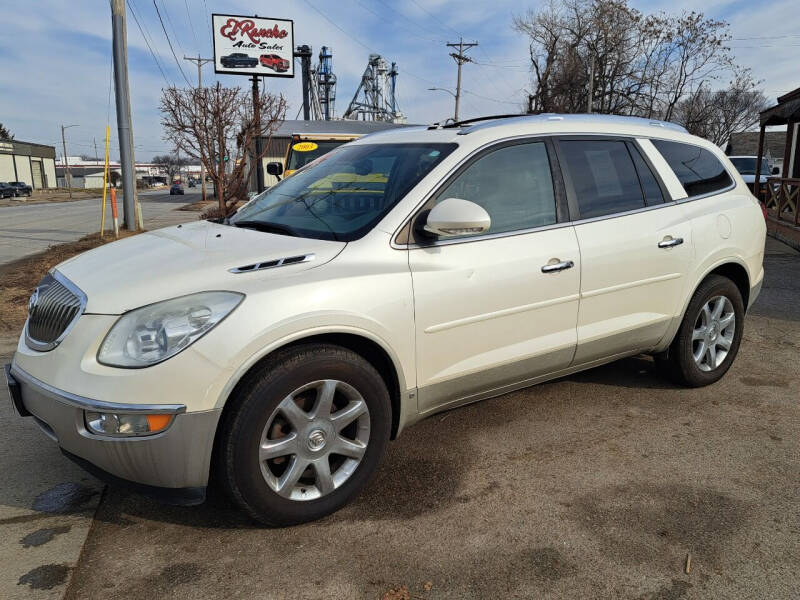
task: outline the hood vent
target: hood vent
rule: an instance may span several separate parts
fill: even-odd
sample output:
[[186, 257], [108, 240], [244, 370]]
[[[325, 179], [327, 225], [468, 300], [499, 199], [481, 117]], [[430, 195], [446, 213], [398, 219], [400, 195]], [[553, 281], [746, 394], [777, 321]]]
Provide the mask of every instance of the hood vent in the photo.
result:
[[257, 271], [300, 263], [309, 262], [315, 258], [315, 254], [309, 254], [289, 257], [256, 263], [229, 269], [230, 273], [238, 274]]

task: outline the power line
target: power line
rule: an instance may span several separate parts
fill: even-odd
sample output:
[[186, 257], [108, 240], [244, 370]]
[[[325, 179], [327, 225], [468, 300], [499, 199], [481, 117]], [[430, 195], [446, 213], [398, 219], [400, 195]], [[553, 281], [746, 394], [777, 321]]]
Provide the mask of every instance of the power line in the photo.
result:
[[185, 74], [178, 60], [166, 29], [156, 2], [156, 0], [153, 0], [153, 4], [154, 6], [163, 31], [176, 64], [180, 72], [187, 84], [191, 87], [191, 84]]
[[172, 85], [167, 78], [162, 67], [145, 34], [141, 24], [136, 14], [131, 5], [130, 0], [126, 0], [126, 3], [130, 11], [133, 16], [139, 30], [162, 76], [168, 87]]
[[185, 52], [180, 41], [180, 36], [178, 36], [177, 31], [172, 21], [169, 13], [167, 4], [166, 0], [162, 0], [163, 9], [173, 34], [175, 38], [182, 53]]
[[191, 13], [188, 6], [188, 0], [184, 0], [185, 8], [186, 8], [187, 16], [192, 32], [195, 45], [199, 52], [200, 49], [198, 41], [191, 17]]

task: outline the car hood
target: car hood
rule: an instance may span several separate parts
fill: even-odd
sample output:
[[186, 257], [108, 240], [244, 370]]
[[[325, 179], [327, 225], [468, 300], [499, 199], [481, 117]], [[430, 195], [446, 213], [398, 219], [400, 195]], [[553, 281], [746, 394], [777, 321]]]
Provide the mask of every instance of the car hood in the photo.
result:
[[[214, 290], [238, 290], [266, 277], [272, 278], [293, 274], [322, 265], [336, 257], [347, 244], [339, 242], [293, 237], [222, 225], [205, 221], [199, 221], [140, 234], [99, 247], [70, 259], [57, 266], [57, 270], [80, 288], [88, 297], [86, 313], [117, 314], [151, 303], [201, 291]], [[231, 269], [312, 254], [313, 260], [250, 272], [232, 273]]]

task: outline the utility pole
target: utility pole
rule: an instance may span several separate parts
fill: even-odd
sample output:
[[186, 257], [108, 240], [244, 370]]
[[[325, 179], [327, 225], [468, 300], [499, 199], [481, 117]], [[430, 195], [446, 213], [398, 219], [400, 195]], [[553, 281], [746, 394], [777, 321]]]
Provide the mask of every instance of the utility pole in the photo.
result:
[[588, 93], [587, 108], [587, 113], [593, 113], [593, 98], [594, 76], [594, 58], [593, 56], [590, 64], [589, 79]]
[[93, 137], [93, 141], [95, 152], [95, 163], [97, 163], [99, 162], [99, 158], [97, 148], [96, 139], [97, 138]]
[[[198, 71], [198, 90], [202, 88], [202, 66], [206, 63], [213, 62], [214, 59], [202, 58], [198, 54], [197, 58], [184, 56], [184, 59], [196, 63]], [[206, 202], [206, 185], [205, 166], [201, 155], [201, 192], [202, 200]]]
[[260, 107], [260, 103], [259, 76], [253, 74], [252, 79], [253, 111], [253, 118], [255, 130], [254, 151], [255, 155], [254, 157], [256, 165], [256, 176], [257, 192], [260, 193], [264, 190], [264, 176], [261, 155], [261, 130]]
[[112, 19], [112, 37], [116, 108], [123, 189], [123, 209], [124, 225], [129, 230], [134, 232], [137, 228], [136, 210], [135, 161], [133, 147], [130, 95], [128, 76], [127, 49], [127, 38], [125, 0], [110, 0]]
[[72, 184], [70, 167], [69, 166], [67, 152], [65, 138], [65, 129], [73, 127], [77, 127], [79, 125], [70, 125], [66, 126], [62, 124], [61, 127], [64, 164], [66, 171], [66, 180], [70, 199], [72, 199]]
[[466, 43], [463, 42], [463, 38], [459, 38], [459, 43], [447, 43], [447, 47], [457, 48], [459, 51], [450, 53], [450, 56], [453, 57], [457, 64], [457, 84], [455, 98], [455, 104], [454, 121], [459, 122], [459, 109], [461, 90], [461, 68], [464, 63], [473, 62], [471, 58], [465, 55], [464, 51], [473, 47], [478, 46], [478, 42]]

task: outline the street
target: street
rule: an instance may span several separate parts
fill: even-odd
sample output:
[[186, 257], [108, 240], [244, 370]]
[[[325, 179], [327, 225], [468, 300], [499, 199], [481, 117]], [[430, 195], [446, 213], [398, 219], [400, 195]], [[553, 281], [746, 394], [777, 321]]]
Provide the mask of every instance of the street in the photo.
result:
[[[101, 198], [69, 202], [49, 203], [0, 207], [0, 265], [47, 249], [50, 245], [74, 241], [90, 233], [99, 231], [101, 215]], [[184, 195], [170, 196], [168, 190], [146, 191], [139, 194], [146, 229], [155, 229], [195, 219], [199, 216], [198, 212], [175, 210], [184, 205], [200, 200], [200, 192], [193, 189]], [[107, 200], [106, 225], [107, 230], [113, 230], [110, 200]], [[122, 204], [120, 199], [119, 204], [120, 221], [122, 214]]]
[[[375, 598], [404, 584], [414, 598], [694, 598], [797, 598], [800, 471], [800, 378], [795, 364], [800, 340], [800, 261], [795, 251], [769, 239], [764, 291], [747, 318], [744, 341], [736, 364], [720, 383], [702, 389], [678, 389], [654, 373], [651, 359], [633, 358], [432, 417], [407, 431], [391, 445], [377, 477], [355, 503], [317, 523], [277, 530], [257, 527], [216, 495], [200, 508], [172, 508], [110, 487], [103, 496], [68, 590], [68, 598], [195, 598], [252, 597], [275, 598]], [[74, 485], [73, 504], [44, 522], [17, 516], [42, 514], [4, 494], [3, 504], [12, 503], [15, 517], [0, 519], [5, 556], [20, 555], [6, 589], [23, 598], [46, 597], [48, 576], [65, 585], [77, 553], [74, 543], [58, 555], [59, 536], [37, 548], [24, 548], [23, 540], [40, 529], [64, 527], [62, 520], [86, 518], [98, 500], [96, 483], [63, 458], [33, 424], [13, 417], [3, 390], [0, 413], [5, 432], [0, 459], [14, 482], [35, 475], [25, 488], [45, 492], [57, 482]], [[50, 467], [61, 473], [60, 479], [47, 474]], [[49, 569], [27, 571], [35, 563]]]

